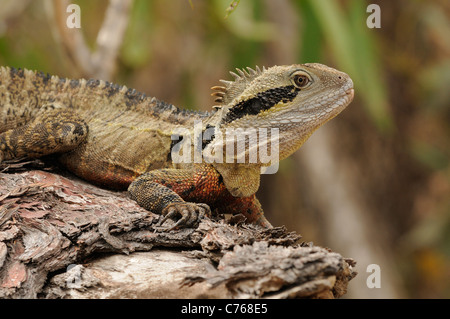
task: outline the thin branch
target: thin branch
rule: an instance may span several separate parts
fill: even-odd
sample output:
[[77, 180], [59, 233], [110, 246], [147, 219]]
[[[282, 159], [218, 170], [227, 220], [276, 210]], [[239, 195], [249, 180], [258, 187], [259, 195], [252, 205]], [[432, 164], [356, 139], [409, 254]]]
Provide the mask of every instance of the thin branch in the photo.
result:
[[133, 0], [110, 0], [103, 23], [98, 34], [96, 41], [96, 51], [92, 52], [87, 45], [81, 28], [67, 28], [66, 21], [67, 14], [66, 9], [69, 4], [68, 0], [53, 0], [48, 7], [49, 15], [53, 17], [55, 38], [61, 43], [67, 54], [84, 76], [110, 80], [114, 72], [119, 49], [123, 41], [131, 10]]
[[92, 56], [93, 64], [98, 67], [96, 76], [102, 79], [110, 79], [115, 69], [118, 52], [122, 43], [129, 20], [130, 12], [133, 2], [133, 0], [110, 0], [102, 26], [98, 34], [96, 42], [97, 44], [97, 50]]

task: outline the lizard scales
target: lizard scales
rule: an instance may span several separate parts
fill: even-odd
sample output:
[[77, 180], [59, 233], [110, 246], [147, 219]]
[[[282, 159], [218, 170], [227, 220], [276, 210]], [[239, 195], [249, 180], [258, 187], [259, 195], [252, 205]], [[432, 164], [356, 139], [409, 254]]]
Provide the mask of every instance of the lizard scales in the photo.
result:
[[128, 187], [132, 197], [142, 206], [153, 211], [165, 214], [168, 219], [182, 215], [176, 226], [191, 225], [201, 216], [208, 212], [210, 207], [233, 213], [242, 212], [248, 220], [266, 226], [271, 225], [264, 217], [260, 205], [254, 195], [259, 186], [259, 175], [262, 164], [210, 163], [174, 165], [171, 160], [172, 134], [178, 127], [192, 128], [196, 121], [202, 121], [203, 128], [212, 127], [222, 131], [231, 128], [279, 128], [280, 161], [297, 150], [317, 128], [341, 112], [353, 100], [353, 84], [348, 75], [323, 65], [313, 64], [275, 66], [271, 68], [239, 70], [233, 74], [235, 81], [221, 81], [225, 85], [213, 87], [216, 100], [219, 104], [212, 113], [183, 110], [125, 87], [100, 80], [72, 80], [26, 70], [0, 67], [0, 161], [24, 157], [39, 157], [56, 153], [59, 161], [66, 169], [91, 182], [108, 188], [123, 189]]
[[[89, 128], [87, 139], [81, 149], [62, 155], [61, 161], [74, 173], [92, 182], [109, 188], [124, 189], [137, 176], [149, 170], [167, 165], [167, 153], [161, 159], [159, 155], [166, 153], [170, 144], [170, 129], [178, 125], [188, 125], [196, 118], [203, 118], [206, 114], [181, 110], [171, 105], [146, 96], [132, 89], [99, 80], [71, 80], [27, 70], [19, 70], [1, 67], [0, 72], [0, 91], [1, 97], [0, 122], [2, 126], [0, 132], [27, 123], [41, 113], [42, 108], [67, 108], [73, 110], [86, 122]], [[87, 163], [91, 163], [90, 167], [83, 165], [77, 166], [77, 163]], [[153, 143], [146, 143], [149, 139]]]

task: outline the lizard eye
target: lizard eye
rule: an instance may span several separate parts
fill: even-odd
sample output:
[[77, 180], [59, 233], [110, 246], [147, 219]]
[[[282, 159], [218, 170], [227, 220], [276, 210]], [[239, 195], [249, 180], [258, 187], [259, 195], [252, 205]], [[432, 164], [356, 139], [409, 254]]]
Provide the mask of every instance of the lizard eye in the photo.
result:
[[296, 86], [300, 88], [303, 88], [309, 85], [311, 82], [310, 78], [305, 74], [303, 73], [295, 73], [293, 77], [293, 82], [295, 85]]

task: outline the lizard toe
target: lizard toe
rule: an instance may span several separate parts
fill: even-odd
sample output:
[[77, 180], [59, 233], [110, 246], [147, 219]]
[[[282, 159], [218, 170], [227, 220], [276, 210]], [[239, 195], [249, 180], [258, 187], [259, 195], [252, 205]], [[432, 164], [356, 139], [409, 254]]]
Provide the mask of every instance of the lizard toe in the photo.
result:
[[158, 222], [158, 226], [162, 225], [169, 219], [175, 220], [175, 219], [179, 218], [174, 225], [170, 228], [171, 230], [175, 229], [191, 227], [195, 227], [199, 224], [200, 220], [204, 218], [210, 211], [209, 205], [203, 204], [199, 204], [187, 202], [180, 203], [174, 203], [165, 208], [163, 211], [164, 217]]
[[172, 207], [168, 207], [167, 211], [164, 212], [164, 214], [159, 220], [157, 224], [157, 226], [161, 226], [166, 221], [169, 219], [173, 219], [177, 216], [178, 212], [177, 212], [175, 207], [171, 206]]

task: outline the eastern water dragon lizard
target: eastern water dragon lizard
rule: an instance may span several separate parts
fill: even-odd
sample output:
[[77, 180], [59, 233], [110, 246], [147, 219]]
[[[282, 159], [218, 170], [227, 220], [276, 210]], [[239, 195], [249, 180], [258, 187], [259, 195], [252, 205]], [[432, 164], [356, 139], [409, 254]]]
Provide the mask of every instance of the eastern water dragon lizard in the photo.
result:
[[[225, 145], [236, 141], [218, 143], [218, 136], [223, 137], [228, 129], [277, 129], [277, 134], [270, 134], [263, 146], [259, 139], [251, 140], [247, 134], [244, 145], [256, 150], [277, 143], [277, 160], [282, 160], [298, 149], [316, 129], [337, 115], [352, 101], [354, 93], [352, 81], [348, 75], [321, 64], [312, 63], [241, 70], [232, 73], [234, 81], [222, 81], [223, 85], [213, 87], [217, 103], [212, 112], [203, 112], [183, 110], [125, 87], [100, 80], [72, 80], [28, 70], [0, 67], [0, 161], [22, 158], [37, 158], [53, 154], [64, 168], [89, 182], [112, 189], [128, 189], [130, 195], [140, 206], [165, 216], [160, 220], [161, 224], [169, 218], [177, 220], [174, 227], [194, 226], [201, 217], [212, 211], [220, 213], [243, 214], [247, 221], [271, 228], [255, 195], [260, 183], [261, 168], [269, 165], [259, 158], [249, 162], [249, 151], [243, 151], [244, 161], [238, 161], [235, 155], [226, 153]], [[227, 161], [187, 161], [183, 163], [173, 163], [174, 149], [180, 148], [175, 132], [182, 128], [191, 133], [196, 124], [203, 133], [210, 131], [209, 138], [201, 141], [201, 148], [212, 154], [225, 156]], [[178, 141], [188, 139], [182, 134], [178, 134]]]

